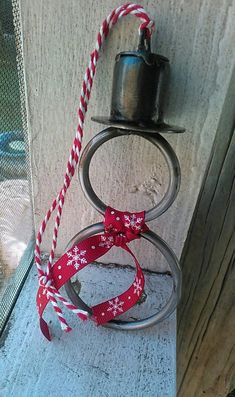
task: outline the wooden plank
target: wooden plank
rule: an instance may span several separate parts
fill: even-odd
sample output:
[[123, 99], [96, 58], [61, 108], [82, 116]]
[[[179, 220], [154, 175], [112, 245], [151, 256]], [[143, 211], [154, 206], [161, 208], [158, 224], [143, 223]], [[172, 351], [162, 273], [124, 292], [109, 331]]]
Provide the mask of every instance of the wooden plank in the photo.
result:
[[234, 254], [235, 244], [235, 185], [234, 181], [235, 171], [235, 136], [234, 132], [235, 120], [235, 73], [234, 71], [231, 81], [216, 137], [204, 183], [182, 259], [183, 273], [183, 295], [178, 315], [178, 381], [179, 397], [215, 397], [226, 397], [228, 393], [235, 389], [235, 340], [234, 336], [235, 324], [235, 258]]
[[[176, 341], [175, 332], [176, 322], [175, 315], [158, 325], [145, 330], [132, 332], [116, 331], [96, 326], [90, 322], [82, 323], [73, 316], [66, 313], [67, 318], [74, 329], [70, 334], [63, 334], [51, 308], [47, 310], [46, 317], [53, 329], [54, 339], [50, 343], [40, 334], [35, 306], [35, 293], [37, 286], [37, 275], [33, 268], [18, 300], [11, 318], [1, 341], [0, 360], [0, 397], [43, 397], [47, 395], [63, 396], [100, 397], [140, 397], [144, 396], [175, 397], [175, 355]], [[134, 276], [134, 270], [109, 267], [90, 266], [81, 272], [82, 290], [83, 297], [89, 302], [101, 300], [118, 292], [118, 288], [122, 289], [130, 283]], [[144, 316], [152, 313], [160, 307], [166, 300], [172, 288], [171, 277], [166, 275], [162, 276], [150, 273], [146, 275], [146, 288], [147, 298], [144, 303], [132, 309], [124, 318]]]
[[[156, 22], [156, 33], [153, 39], [153, 50], [168, 57], [171, 63], [170, 87], [166, 99], [166, 119], [172, 123], [187, 127], [187, 134], [167, 137], [179, 157], [182, 170], [182, 186], [178, 197], [171, 209], [158, 220], [151, 223], [151, 227], [167, 240], [179, 257], [185, 241], [212, 146], [231, 76], [235, 56], [234, 37], [235, 27], [234, 22], [235, 2], [224, 0], [181, 0], [169, 0], [159, 1], [143, 0], [143, 5]], [[49, 0], [21, 0], [24, 47], [24, 57], [28, 95], [35, 224], [37, 229], [61, 185], [69, 150], [76, 126], [76, 111], [82, 78], [101, 22], [114, 6], [120, 6], [120, 0], [100, 0], [97, 4], [92, 0]], [[97, 155], [91, 169], [92, 181], [97, 192], [106, 202], [121, 209], [130, 210], [147, 208], [160, 199], [166, 186], [167, 172], [161, 157], [150, 144], [136, 137], [117, 139], [104, 145]], [[108, 115], [110, 110], [112, 76], [114, 59], [117, 52], [136, 48], [138, 21], [133, 17], [127, 17], [114, 28], [107, 41], [99, 63], [90, 106], [86, 121], [84, 139], [84, 144], [102, 128], [89, 120], [91, 115]], [[62, 222], [58, 247], [58, 254], [62, 253], [68, 240], [83, 227], [102, 219], [85, 200], [76, 178], [71, 188]], [[154, 270], [156, 251], [149, 252], [148, 247], [136, 244], [136, 255], [147, 257], [149, 268]], [[46, 252], [50, 249], [53, 222], [51, 222], [43, 247]], [[159, 258], [158, 271], [167, 270], [166, 264]], [[126, 263], [119, 250], [116, 257], [118, 263]]]

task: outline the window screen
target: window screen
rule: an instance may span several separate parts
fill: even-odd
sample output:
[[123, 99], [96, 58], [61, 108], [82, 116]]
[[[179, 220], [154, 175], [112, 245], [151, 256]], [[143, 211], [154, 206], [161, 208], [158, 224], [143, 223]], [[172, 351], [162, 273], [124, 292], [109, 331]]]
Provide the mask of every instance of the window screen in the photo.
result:
[[3, 329], [32, 262], [34, 241], [32, 212], [30, 196], [30, 174], [28, 140], [24, 76], [19, 1], [15, 0], [0, 0], [0, 334]]

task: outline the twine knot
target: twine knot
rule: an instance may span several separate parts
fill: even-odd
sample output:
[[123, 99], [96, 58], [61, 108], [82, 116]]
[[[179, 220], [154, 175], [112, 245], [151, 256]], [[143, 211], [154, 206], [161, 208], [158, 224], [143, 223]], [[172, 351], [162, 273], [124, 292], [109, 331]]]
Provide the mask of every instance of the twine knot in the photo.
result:
[[42, 274], [39, 278], [39, 285], [43, 287], [44, 288], [48, 288], [52, 286], [52, 276], [50, 275], [46, 275], [46, 274], [45, 272], [43, 276]]

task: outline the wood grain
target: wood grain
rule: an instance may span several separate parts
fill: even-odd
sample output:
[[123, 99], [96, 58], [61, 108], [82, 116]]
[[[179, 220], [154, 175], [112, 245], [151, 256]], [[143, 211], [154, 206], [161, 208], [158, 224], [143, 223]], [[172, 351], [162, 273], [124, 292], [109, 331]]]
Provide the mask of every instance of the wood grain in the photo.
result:
[[[231, 76], [234, 59], [234, 24], [235, 2], [226, 0], [172, 0], [156, 1], [146, 0], [141, 2], [156, 22], [156, 33], [153, 39], [153, 50], [168, 57], [171, 63], [170, 86], [166, 101], [166, 120], [176, 125], [185, 126], [187, 130], [186, 134], [167, 137], [178, 155], [182, 170], [182, 186], [178, 197], [172, 208], [158, 220], [152, 222], [150, 226], [166, 240], [180, 257], [187, 234], [214, 139]], [[90, 0], [49, 0], [21, 0], [25, 64], [28, 99], [35, 224], [37, 228], [61, 185], [69, 150], [77, 123], [76, 112], [83, 74], [101, 22], [113, 7], [120, 5], [120, 0], [101, 0], [97, 2]], [[131, 210], [147, 208], [160, 199], [166, 186], [167, 173], [160, 156], [150, 144], [136, 137], [115, 140], [104, 146], [97, 155], [95, 165], [92, 169], [92, 180], [97, 191], [107, 203], [118, 208]], [[91, 115], [108, 115], [110, 110], [112, 72], [115, 53], [136, 48], [138, 21], [133, 17], [127, 17], [116, 26], [109, 36], [100, 59], [85, 128], [84, 143], [100, 130], [100, 126], [90, 121]], [[58, 254], [62, 252], [68, 240], [79, 230], [85, 226], [101, 219], [85, 200], [75, 178], [68, 196], [60, 231]], [[136, 247], [137, 256], [142, 251], [148, 260], [148, 267], [164, 272], [167, 268], [161, 259], [156, 261], [156, 252], [149, 255], [148, 247]], [[52, 222], [43, 244], [44, 251], [49, 251], [52, 233]], [[119, 252], [115, 260], [125, 263]]]
[[234, 71], [230, 84], [223, 110], [204, 183], [182, 259], [183, 273], [183, 293], [182, 300], [178, 313], [178, 397], [226, 397], [235, 387], [235, 263], [235, 131], [235, 71]]

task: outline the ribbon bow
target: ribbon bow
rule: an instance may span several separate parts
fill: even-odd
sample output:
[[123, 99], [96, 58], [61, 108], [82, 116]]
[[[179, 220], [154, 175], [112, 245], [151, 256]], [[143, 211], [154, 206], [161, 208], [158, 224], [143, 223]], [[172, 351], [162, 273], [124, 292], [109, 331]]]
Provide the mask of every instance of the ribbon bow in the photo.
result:
[[[37, 305], [40, 318], [40, 326], [44, 335], [50, 340], [48, 327], [42, 316], [49, 301], [53, 306], [56, 312], [56, 298], [63, 302], [67, 308], [77, 314], [80, 319], [84, 320], [88, 318], [88, 313], [77, 308], [60, 295], [59, 290], [70, 278], [89, 264], [93, 262], [110, 250], [114, 246], [120, 247], [128, 252], [134, 260], [136, 267], [136, 274], [133, 282], [127, 291], [113, 298], [92, 307], [92, 314], [91, 319], [95, 321], [98, 325], [103, 324], [111, 320], [130, 309], [141, 297], [144, 287], [144, 276], [141, 268], [135, 256], [126, 244], [140, 237], [140, 233], [147, 231], [148, 227], [145, 223], [145, 213], [141, 212], [137, 213], [123, 212], [108, 207], [105, 213], [104, 228], [104, 233], [93, 236], [86, 239], [75, 245], [70, 249], [53, 265], [49, 279], [45, 278], [39, 287], [37, 295]], [[72, 330], [64, 321], [62, 328], [67, 331]]]
[[135, 239], [140, 238], [140, 233], [149, 230], [145, 223], [144, 218], [145, 216], [144, 212], [137, 213], [121, 212], [108, 207], [106, 210], [105, 215], [104, 225], [105, 229], [105, 234], [107, 237], [109, 233], [114, 239], [114, 245], [118, 246], [123, 247], [129, 242]]

